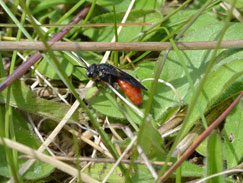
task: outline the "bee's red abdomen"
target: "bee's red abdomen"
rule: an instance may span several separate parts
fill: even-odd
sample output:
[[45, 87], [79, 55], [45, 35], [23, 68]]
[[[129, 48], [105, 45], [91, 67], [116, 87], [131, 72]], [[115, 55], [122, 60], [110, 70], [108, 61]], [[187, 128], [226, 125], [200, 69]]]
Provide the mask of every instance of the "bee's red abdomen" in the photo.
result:
[[119, 79], [117, 79], [117, 82], [120, 87], [132, 102], [137, 105], [140, 106], [142, 105], [142, 94], [140, 89], [135, 87], [129, 83], [123, 80]]

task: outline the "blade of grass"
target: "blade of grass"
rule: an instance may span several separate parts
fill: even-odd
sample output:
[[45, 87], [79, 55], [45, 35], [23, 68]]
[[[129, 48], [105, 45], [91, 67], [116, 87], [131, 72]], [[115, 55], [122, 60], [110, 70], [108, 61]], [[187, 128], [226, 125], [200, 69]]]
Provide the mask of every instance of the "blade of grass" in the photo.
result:
[[[224, 170], [223, 165], [223, 150], [222, 145], [221, 138], [217, 133], [213, 133], [208, 137], [207, 152], [206, 162], [207, 172], [207, 176], [213, 175], [213, 174], [221, 172]], [[218, 176], [207, 181], [207, 183], [220, 182], [225, 182], [224, 176]]]
[[[5, 137], [9, 138], [15, 141], [16, 141], [15, 134], [14, 126], [13, 117], [12, 107], [9, 105], [11, 92], [12, 89], [11, 86], [7, 88], [7, 92], [5, 108], [6, 108], [5, 119]], [[15, 181], [19, 182], [23, 182], [23, 181], [18, 171], [19, 167], [18, 162], [18, 155], [17, 151], [13, 150], [7, 150], [6, 148], [8, 147], [4, 146], [6, 147], [5, 150], [6, 155], [9, 167], [11, 167], [9, 169], [13, 176], [15, 180]], [[17, 51], [14, 51], [12, 55], [11, 61], [9, 74], [11, 75], [13, 73], [17, 55]], [[23, 25], [25, 21], [26, 15], [25, 11], [21, 16], [21, 20], [19, 25]], [[20, 29], [18, 29], [16, 40], [19, 41], [21, 37], [22, 33]], [[29, 6], [30, 0], [26, 1], [26, 5]]]
[[[56, 22], [56, 24], [60, 24], [66, 19], [74, 12], [86, 1], [84, 0], [80, 0], [82, 1], [78, 1], [77, 4], [76, 4], [67, 12]], [[47, 33], [51, 33], [57, 28], [55, 27], [51, 27], [48, 31]]]
[[[1, 51], [0, 53], [0, 78], [6, 77], [6, 73], [5, 72], [3, 63]], [[0, 40], [1, 42], [2, 35], [1, 31], [0, 34]]]
[[80, 162], [78, 158], [80, 157], [79, 151], [79, 147], [77, 139], [77, 137], [73, 134], [74, 149], [75, 153], [76, 161], [76, 168], [78, 171], [78, 173], [77, 182], [80, 183], [82, 182], [81, 173], [81, 169]]
[[92, 5], [91, 5], [89, 13], [88, 13], [83, 22], [83, 24], [86, 24], [94, 10], [96, 4], [96, 0], [93, 0]]
[[[117, 25], [117, 19], [116, 14], [115, 5], [113, 5], [114, 20], [114, 28], [115, 38], [115, 42], [118, 42]], [[114, 59], [113, 59], [115, 67], [116, 66], [118, 66], [118, 51], [113, 51], [112, 54], [114, 54]]]
[[[184, 58], [176, 45], [175, 41], [171, 38], [170, 37], [170, 42], [178, 57], [178, 60], [180, 60], [180, 64], [181, 63], [185, 73], [188, 81], [193, 92], [195, 94], [196, 91], [195, 90], [194, 83], [193, 85], [193, 80], [190, 75], [189, 70], [188, 70], [184, 59], [182, 58]], [[204, 127], [207, 128], [207, 126], [208, 128], [206, 119], [199, 104], [197, 104], [197, 107], [200, 113], [200, 114]], [[169, 33], [167, 29], [164, 30], [167, 32], [168, 36], [169, 34]]]

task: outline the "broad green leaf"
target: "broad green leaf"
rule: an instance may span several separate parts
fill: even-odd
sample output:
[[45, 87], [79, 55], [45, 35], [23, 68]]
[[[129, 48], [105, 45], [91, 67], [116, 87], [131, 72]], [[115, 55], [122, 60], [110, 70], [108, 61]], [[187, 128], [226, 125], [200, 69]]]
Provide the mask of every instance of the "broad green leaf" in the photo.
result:
[[41, 11], [49, 9], [47, 8], [52, 8], [58, 5], [69, 4], [73, 4], [77, 2], [74, 0], [68, 0], [70, 1], [64, 0], [53, 0], [51, 1], [47, 0], [43, 0], [45, 1], [41, 1], [33, 10], [32, 13], [35, 14], [40, 12]]
[[181, 170], [182, 176], [185, 177], [203, 177], [205, 174], [205, 169], [199, 166], [186, 161], [182, 164]]
[[[210, 12], [206, 12], [206, 13], [201, 15], [187, 31], [185, 35], [184, 39], [188, 39], [191, 36], [197, 36], [193, 33], [202, 32], [200, 29], [201, 28], [206, 29], [204, 28], [213, 25], [211, 24], [219, 23], [215, 14]], [[189, 10], [183, 11], [185, 10], [180, 11], [174, 15], [170, 17], [170, 19], [164, 23], [172, 29], [175, 29], [178, 25], [179, 24], [180, 26], [181, 22], [183, 25], [185, 21], [189, 19], [188, 18], [195, 16], [195, 15], [197, 12], [197, 10], [191, 9], [193, 10]], [[195, 1], [195, 3], [198, 2], [200, 1]], [[200, 39], [202, 39], [201, 37]]]
[[91, 102], [92, 107], [103, 114], [108, 116], [118, 118], [122, 118], [124, 117], [118, 108], [115, 108], [111, 102], [102, 94], [100, 94], [94, 98]]
[[[223, 165], [223, 149], [221, 139], [216, 133], [212, 133], [209, 137], [208, 141], [207, 150], [207, 176], [217, 173], [221, 172], [224, 170]], [[207, 181], [208, 183], [219, 182], [224, 182], [224, 175], [222, 175], [214, 178], [210, 179]]]
[[[241, 9], [243, 8], [243, 0], [237, 0], [236, 3], [235, 7]], [[224, 0], [227, 2], [231, 4], [232, 4], [233, 0]]]
[[[89, 175], [93, 178], [97, 180], [102, 181], [108, 173], [112, 167], [114, 165], [112, 164], [104, 163], [106, 164], [101, 163], [100, 164], [96, 164], [92, 166], [88, 169], [87, 169], [83, 172]], [[122, 177], [122, 173], [119, 168], [116, 168], [111, 175], [108, 180], [108, 182], [113, 183], [123, 183], [125, 181], [123, 175]]]
[[[57, 74], [48, 63], [44, 58], [40, 63], [37, 68], [39, 72], [40, 72], [47, 77], [52, 79], [56, 79], [60, 80], [59, 76]], [[55, 52], [55, 54], [59, 59], [60, 64], [67, 74], [69, 77], [71, 74], [73, 69], [72, 65], [68, 62], [68, 58], [64, 53], [60, 52]], [[48, 55], [46, 56], [50, 59], [51, 59]]]
[[227, 168], [232, 168], [242, 161], [243, 154], [243, 145], [242, 147], [243, 141], [243, 132], [242, 134], [243, 126], [242, 120], [243, 118], [243, 112], [242, 114], [243, 108], [243, 102], [241, 99], [239, 103], [236, 107], [235, 105], [235, 107], [228, 116], [227, 115], [225, 126], [224, 124], [225, 134], [225, 158], [227, 162]]
[[[13, 108], [13, 117], [15, 132], [16, 141], [23, 144], [28, 146], [34, 149], [37, 149], [41, 144], [34, 134], [32, 134], [32, 129], [27, 125], [28, 123], [27, 122], [17, 110]], [[36, 161], [23, 177], [26, 179], [37, 179], [48, 176], [54, 169], [53, 167], [47, 164], [45, 164], [39, 161]], [[7, 161], [6, 159], [5, 148], [2, 146], [0, 146], [0, 155], [1, 153], [0, 160], [0, 175], [10, 178], [10, 174]], [[25, 163], [28, 160], [20, 158], [18, 162], [20, 167], [21, 167], [21, 165]]]
[[[236, 79], [242, 75], [243, 53], [243, 49], [221, 49], [218, 53], [217, 60], [212, 72], [206, 82], [200, 98], [199, 99], [202, 112], [206, 112], [215, 101], [236, 81]], [[185, 104], [188, 104], [192, 97], [193, 91], [186, 77], [185, 72], [176, 53], [171, 50], [165, 64], [160, 78], [172, 84], [176, 89]], [[197, 86], [205, 72], [207, 64], [212, 54], [212, 50], [185, 50], [187, 51], [182, 51], [188, 70], [195, 86]], [[153, 110], [155, 120], [160, 119], [169, 108], [178, 104], [178, 100], [169, 87], [158, 84], [158, 88], [159, 92], [153, 97], [156, 99], [153, 103]], [[211, 41], [216, 40], [220, 30], [222, 29], [223, 24], [219, 23], [211, 24], [205, 26], [201, 26], [197, 23], [194, 28], [194, 25], [182, 41]], [[232, 39], [243, 39], [243, 35], [237, 33], [243, 31], [243, 27], [238, 24], [232, 24], [227, 31], [224, 38], [225, 40]], [[187, 127], [186, 127], [185, 131], [189, 130], [193, 124], [193, 122], [199, 118], [199, 112], [195, 107]]]
[[[107, 97], [102, 94], [104, 93], [100, 93], [98, 96], [94, 97], [91, 102], [92, 107], [101, 113], [108, 116], [118, 118], [124, 119], [124, 116], [120, 108], [116, 105], [115, 107], [113, 104]], [[141, 122], [141, 118], [126, 105], [124, 103], [124, 106], [122, 106], [122, 110], [128, 114], [134, 121], [135, 123], [140, 124]], [[108, 90], [107, 92], [109, 92]]]
[[[231, 61], [233, 62], [221, 66], [215, 71], [209, 74], [204, 86], [203, 90], [200, 96], [199, 97], [198, 101], [200, 101], [200, 106], [201, 108], [204, 112], [209, 109], [207, 108], [211, 105], [217, 100], [232, 83], [236, 82], [237, 78], [238, 78], [243, 75], [242, 66], [243, 68], [243, 60], [238, 60], [234, 61]], [[189, 130], [189, 128], [193, 125], [193, 121], [197, 120], [199, 117], [199, 112], [197, 108], [194, 108], [192, 114], [186, 127], [187, 129], [185, 130]], [[191, 98], [189, 94], [188, 98]]]
[[[148, 183], [155, 182], [152, 180], [154, 180], [151, 174], [148, 169], [145, 165], [135, 165], [134, 168], [136, 172], [135, 171], [133, 178], [132, 176], [132, 180], [135, 182], [142, 183]], [[182, 166], [182, 177], [203, 177], [205, 174], [205, 169], [201, 167], [194, 164], [188, 162], [184, 162], [181, 166]], [[159, 166], [154, 166], [155, 170], [156, 169], [162, 168]], [[173, 158], [172, 162], [174, 163], [177, 160]], [[168, 166], [167, 169], [169, 168]]]
[[[108, 10], [113, 11], [113, 5], [115, 5], [116, 11], [125, 11], [128, 7], [128, 5], [132, 2], [128, 0], [98, 0], [96, 1], [97, 5], [101, 6], [107, 9]], [[139, 0], [140, 1], [135, 1], [133, 8], [133, 10], [136, 9], [155, 9], [160, 10], [160, 2], [156, 1], [158, 0], [143, 1]], [[90, 0], [91, 2], [93, 1], [91, 0]]]
[[144, 152], [147, 156], [150, 159], [155, 158], [157, 161], [157, 158], [162, 156], [166, 156], [166, 151], [161, 147], [164, 147], [163, 140], [157, 129], [153, 126], [153, 125], [150, 121], [145, 123], [143, 134], [141, 136], [140, 144], [139, 144], [142, 148]]
[[[10, 105], [14, 107], [16, 107], [24, 111], [32, 113], [36, 115], [40, 115], [40, 116], [48, 118], [58, 122], [62, 119], [69, 109], [71, 107], [64, 104], [55, 102], [48, 100], [42, 99], [36, 96], [27, 88], [23, 82], [17, 80], [11, 85], [12, 87], [10, 101]], [[76, 110], [70, 119], [70, 123], [72, 121], [79, 121], [80, 114]], [[0, 102], [5, 104], [6, 100], [6, 90], [5, 90], [1, 92], [0, 93]]]
[[207, 155], [207, 144], [208, 138], [207, 138], [201, 143], [200, 144], [196, 149], [197, 152], [202, 155], [206, 157]]
[[[181, 65], [180, 60], [175, 52], [171, 51], [168, 58], [162, 71], [161, 78], [165, 81], [171, 83], [176, 89], [185, 104], [188, 104], [193, 94], [192, 90], [186, 77], [185, 72]], [[195, 86], [197, 86], [205, 72], [206, 66], [210, 58], [212, 51], [206, 50], [187, 50], [183, 51], [184, 61], [185, 61], [191, 77]], [[162, 119], [169, 108], [173, 107], [178, 106], [178, 100], [176, 96], [169, 87], [163, 84], [159, 83], [154, 98], [152, 112], [156, 120]], [[183, 41], [210, 41], [215, 40], [215, 38], [222, 27], [222, 24], [217, 23], [213, 24], [211, 23], [205, 25], [202, 19], [199, 18], [199, 21], [202, 21], [201, 26], [199, 22], [189, 30], [185, 37]], [[243, 49], [221, 49], [217, 57], [217, 63], [214, 67], [213, 71], [215, 71], [219, 68], [224, 64], [232, 62], [232, 61], [243, 60]], [[219, 98], [229, 86], [229, 84], [234, 82], [234, 76], [237, 80], [237, 72], [240, 72], [240, 68], [235, 65], [236, 69], [235, 76], [229, 74], [227, 79], [226, 75], [224, 75], [225, 79], [223, 80], [220, 79], [221, 77], [219, 72], [217, 75], [221, 81], [221, 84], [213, 85], [214, 87], [209, 89], [214, 91], [215, 95]], [[154, 63], [142, 63], [138, 65], [140, 67], [137, 71], [137, 76], [144, 76], [141, 78], [149, 78], [153, 77], [153, 71], [156, 66]], [[243, 31], [243, 27], [239, 24], [235, 24], [230, 26], [225, 35], [225, 39], [243, 39], [243, 35], [240, 35], [237, 33]], [[147, 81], [143, 83], [149, 90], [151, 81]], [[210, 100], [208, 104], [212, 104], [215, 100]], [[219, 87], [225, 84], [224, 89]], [[206, 108], [202, 107], [204, 112], [206, 112]], [[199, 113], [196, 113], [197, 117], [199, 117]], [[239, 65], [243, 62], [239, 61]], [[208, 15], [203, 16], [206, 18]], [[215, 87], [217, 86], [220, 88]]]
[[[127, 23], [133, 23], [131, 22], [142, 23], [158, 23], [161, 19], [161, 14], [154, 10], [132, 10], [128, 18]], [[104, 27], [93, 29], [95, 28], [91, 28], [84, 31], [84, 34], [89, 37], [93, 40], [97, 41], [110, 42], [112, 39], [114, 35], [114, 30], [113, 26], [109, 27]], [[140, 32], [152, 26], [124, 26], [121, 32], [118, 37], [119, 42], [126, 42], [130, 41], [134, 38], [139, 35]], [[91, 20], [91, 23], [109, 23], [114, 22], [114, 13], [112, 12], [113, 13], [109, 13], [101, 15], [96, 17]], [[122, 19], [124, 15], [124, 12], [120, 12], [116, 14], [117, 18], [117, 22], [121, 22]]]

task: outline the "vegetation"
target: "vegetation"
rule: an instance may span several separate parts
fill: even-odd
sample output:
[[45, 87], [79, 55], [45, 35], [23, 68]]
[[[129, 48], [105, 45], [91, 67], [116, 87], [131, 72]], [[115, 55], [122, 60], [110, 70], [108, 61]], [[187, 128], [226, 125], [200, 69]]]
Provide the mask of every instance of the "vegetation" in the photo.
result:
[[[242, 100], [243, 90], [243, 33], [242, 0], [211, 0], [195, 1], [191, 0], [175, 1], [117, 0], [113, 1], [105, 0], [81, 1], [73, 0], [65, 1], [61, 0], [5, 1], [0, 0], [1, 10], [0, 72], [1, 76], [0, 91], [0, 183], [12, 180], [16, 182], [169, 182], [200, 182], [204, 177], [206, 182], [237, 182], [241, 180], [243, 149]], [[74, 67], [75, 64], [84, 66], [79, 56], [89, 64], [109, 63], [125, 71], [140, 81], [149, 91], [143, 91], [143, 105], [139, 108], [131, 102], [118, 85], [111, 86], [103, 82], [93, 82], [87, 77], [85, 68]], [[36, 39], [42, 43], [34, 42], [37, 46], [30, 46]], [[70, 47], [62, 47], [66, 43], [70, 43]], [[52, 44], [60, 40], [60, 44]], [[159, 45], [153, 48], [153, 43]], [[212, 178], [208, 177], [220, 173]]]

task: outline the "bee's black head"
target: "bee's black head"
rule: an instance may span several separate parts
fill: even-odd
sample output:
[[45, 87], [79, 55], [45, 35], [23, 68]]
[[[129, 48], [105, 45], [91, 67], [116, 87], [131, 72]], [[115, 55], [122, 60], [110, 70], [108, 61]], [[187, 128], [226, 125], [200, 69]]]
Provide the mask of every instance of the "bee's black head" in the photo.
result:
[[92, 64], [91, 66], [87, 68], [87, 76], [90, 78], [96, 78], [98, 74], [97, 65], [96, 64]]

